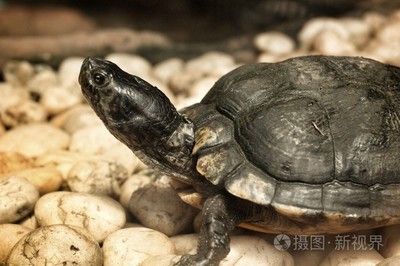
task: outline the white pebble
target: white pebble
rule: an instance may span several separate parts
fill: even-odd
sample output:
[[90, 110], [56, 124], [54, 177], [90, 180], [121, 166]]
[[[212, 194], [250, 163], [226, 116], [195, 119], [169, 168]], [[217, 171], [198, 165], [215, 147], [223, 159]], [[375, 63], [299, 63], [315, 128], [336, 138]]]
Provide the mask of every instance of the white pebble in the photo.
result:
[[79, 57], [71, 57], [62, 61], [59, 68], [58, 73], [58, 77], [61, 84], [66, 87], [74, 86], [78, 86], [79, 87], [78, 79], [82, 63], [84, 59], [85, 58]]
[[26, 217], [33, 209], [35, 204], [39, 197], [39, 193], [33, 184], [32, 184], [23, 178], [17, 177], [11, 177], [0, 181], [0, 223], [8, 223], [17, 221], [22, 218]]
[[36, 157], [53, 150], [58, 150], [67, 148], [69, 144], [70, 138], [68, 134], [59, 129], [47, 124], [37, 123], [39, 124], [33, 124], [23, 125], [6, 132], [3, 136], [0, 137], [0, 151], [10, 152], [17, 152], [28, 157]]
[[6, 261], [9, 254], [16, 243], [23, 237], [31, 231], [31, 229], [17, 224], [0, 224], [0, 265], [6, 265]]
[[129, 208], [133, 215], [145, 226], [161, 232], [169, 236], [175, 235], [183, 231], [191, 228], [194, 217], [198, 211], [193, 208], [182, 201], [170, 184], [163, 183], [158, 181], [134, 191], [130, 200]]
[[148, 76], [151, 70], [151, 64], [145, 59], [144, 58], [137, 55], [126, 54], [120, 53], [115, 53], [107, 56], [105, 59], [110, 61], [116, 64], [123, 70], [133, 75], [134, 75], [144, 78], [142, 77]]
[[183, 71], [184, 64], [183, 60], [179, 58], [172, 58], [167, 60], [166, 60], [154, 66], [153, 72], [154, 76], [166, 84], [168, 84], [172, 76], [178, 74]]
[[94, 125], [96, 126], [91, 126], [80, 129], [73, 133], [69, 149], [71, 151], [87, 154], [98, 154], [106, 152], [110, 147], [119, 142], [107, 129], [104, 125]]
[[121, 165], [116, 163], [99, 160], [94, 161], [83, 161], [76, 163], [71, 169], [66, 180], [71, 191], [112, 196], [119, 196], [121, 192], [121, 186], [128, 177], [128, 171]]
[[8, 266], [33, 265], [77, 265], [102, 266], [102, 255], [100, 247], [88, 233], [79, 228], [63, 225], [53, 225], [41, 227], [24, 236], [16, 245], [11, 252], [8, 261]]
[[105, 240], [102, 247], [104, 255], [104, 266], [110, 266], [119, 265], [121, 266], [138, 265], [146, 259], [151, 256], [161, 255], [165, 256], [170, 254], [174, 254], [174, 246], [167, 236], [161, 233], [151, 229], [140, 227], [130, 227], [132, 228], [127, 228], [116, 231], [109, 235]]
[[267, 32], [259, 34], [255, 37], [254, 42], [255, 46], [262, 52], [269, 53], [275, 55], [280, 55], [287, 54], [293, 51], [295, 47], [295, 43], [290, 37], [283, 33], [274, 31], [272, 32]]
[[78, 130], [86, 127], [100, 125], [102, 124], [102, 122], [92, 109], [86, 104], [80, 104], [66, 110], [66, 111], [59, 114], [52, 119], [51, 124], [57, 127], [61, 128], [70, 134], [72, 134]]
[[185, 70], [190, 73], [199, 73], [204, 76], [204, 75], [208, 75], [221, 76], [237, 67], [236, 66], [235, 62], [232, 56], [225, 53], [219, 52], [208, 52], [196, 58], [190, 60], [186, 63]]
[[152, 178], [147, 175], [141, 174], [135, 174], [127, 179], [124, 183], [121, 188], [121, 192], [120, 196], [119, 201], [123, 207], [127, 208], [129, 207], [129, 203], [132, 193], [140, 188], [144, 187], [145, 185], [149, 184], [153, 181]]
[[125, 212], [119, 203], [108, 197], [92, 195], [88, 194], [71, 192], [54, 192], [42, 196], [38, 201], [35, 207], [35, 215], [40, 225], [64, 224], [78, 226], [87, 229], [96, 240], [101, 242], [111, 233], [121, 228], [125, 225], [126, 219]]
[[40, 101], [41, 105], [45, 108], [48, 113], [53, 114], [58, 114], [82, 102], [82, 94], [74, 93], [70, 90], [65, 87], [54, 87], [48, 89], [43, 92]]

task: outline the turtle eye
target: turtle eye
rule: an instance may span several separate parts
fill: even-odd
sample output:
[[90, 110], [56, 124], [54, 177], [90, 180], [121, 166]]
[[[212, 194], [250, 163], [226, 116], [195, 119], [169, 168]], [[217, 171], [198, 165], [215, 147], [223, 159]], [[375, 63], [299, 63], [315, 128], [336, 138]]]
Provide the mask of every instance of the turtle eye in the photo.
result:
[[105, 85], [106, 81], [107, 78], [105, 74], [101, 73], [95, 73], [93, 76], [93, 81], [97, 86], [101, 86]]

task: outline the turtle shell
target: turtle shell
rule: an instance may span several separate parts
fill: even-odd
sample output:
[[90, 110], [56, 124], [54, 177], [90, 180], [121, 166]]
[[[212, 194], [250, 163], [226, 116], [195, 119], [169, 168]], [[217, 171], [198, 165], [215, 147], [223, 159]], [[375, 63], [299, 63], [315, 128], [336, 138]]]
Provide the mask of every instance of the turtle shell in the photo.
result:
[[198, 156], [197, 171], [212, 183], [224, 187], [233, 195], [260, 205], [271, 206], [280, 214], [300, 220], [313, 216], [323, 216], [333, 219], [362, 218], [388, 222], [400, 219], [400, 68], [359, 57], [341, 57], [309, 56], [294, 58], [274, 64], [263, 63], [243, 66], [227, 74], [216, 83], [200, 103], [182, 111], [195, 123], [195, 143], [193, 154]]

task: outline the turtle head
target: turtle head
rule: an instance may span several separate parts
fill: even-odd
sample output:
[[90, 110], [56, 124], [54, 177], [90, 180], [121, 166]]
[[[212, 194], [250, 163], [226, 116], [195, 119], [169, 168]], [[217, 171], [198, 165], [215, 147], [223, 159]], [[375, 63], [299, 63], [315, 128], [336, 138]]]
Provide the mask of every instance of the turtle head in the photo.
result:
[[79, 82], [81, 86], [83, 95], [111, 133], [118, 139], [138, 154], [144, 154], [145, 158], [140, 159], [156, 164], [173, 170], [187, 164], [175, 165], [177, 160], [173, 159], [183, 155], [182, 162], [192, 161], [191, 152], [193, 144], [193, 124], [177, 112], [170, 100], [158, 89], [139, 77], [126, 73], [115, 64], [106, 60], [94, 58], [86, 58], [82, 65], [79, 77]]
[[172, 133], [180, 124], [182, 118], [170, 101], [161, 91], [144, 80], [136, 76], [126, 73], [115, 64], [106, 60], [95, 58], [86, 58], [82, 65], [79, 77], [79, 82], [81, 86], [83, 94], [88, 102], [110, 131], [119, 139], [132, 148], [140, 149], [147, 139], [152, 143]]

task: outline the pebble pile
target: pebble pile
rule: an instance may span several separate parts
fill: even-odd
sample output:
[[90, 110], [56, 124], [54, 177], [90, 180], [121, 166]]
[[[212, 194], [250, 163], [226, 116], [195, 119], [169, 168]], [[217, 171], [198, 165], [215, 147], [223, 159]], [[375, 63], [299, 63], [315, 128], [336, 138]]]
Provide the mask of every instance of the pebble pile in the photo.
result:
[[[35, 65], [25, 62], [9, 62], [3, 71], [5, 82], [0, 83], [0, 265], [138, 265], [147, 266], [172, 265], [182, 255], [196, 251], [199, 218], [199, 210], [184, 203], [173, 189], [180, 185], [169, 177], [150, 170], [136, 158], [129, 149], [116, 140], [105, 128], [92, 110], [84, 103], [77, 80], [83, 58], [67, 58], [57, 71], [42, 65]], [[281, 32], [265, 32], [255, 37], [254, 43], [260, 53], [259, 62], [274, 62], [304, 54], [358, 55], [372, 58], [400, 66], [400, 10], [388, 16], [370, 12], [359, 18], [347, 18], [341, 19], [319, 18], [308, 21], [298, 35], [299, 44]], [[326, 245], [324, 250], [297, 249], [281, 250], [276, 247], [275, 235], [265, 234], [237, 229], [231, 239], [231, 251], [220, 265], [272, 265], [336, 266], [341, 265], [400, 265], [400, 225], [353, 234], [352, 237], [382, 235], [381, 246], [360, 250], [335, 249], [335, 236], [325, 236]], [[126, 71], [139, 76], [161, 89], [178, 108], [198, 102], [221, 76], [240, 65], [230, 55], [219, 52], [210, 52], [186, 62], [178, 58], [172, 58], [155, 65], [136, 55], [112, 54], [107, 57]]]

